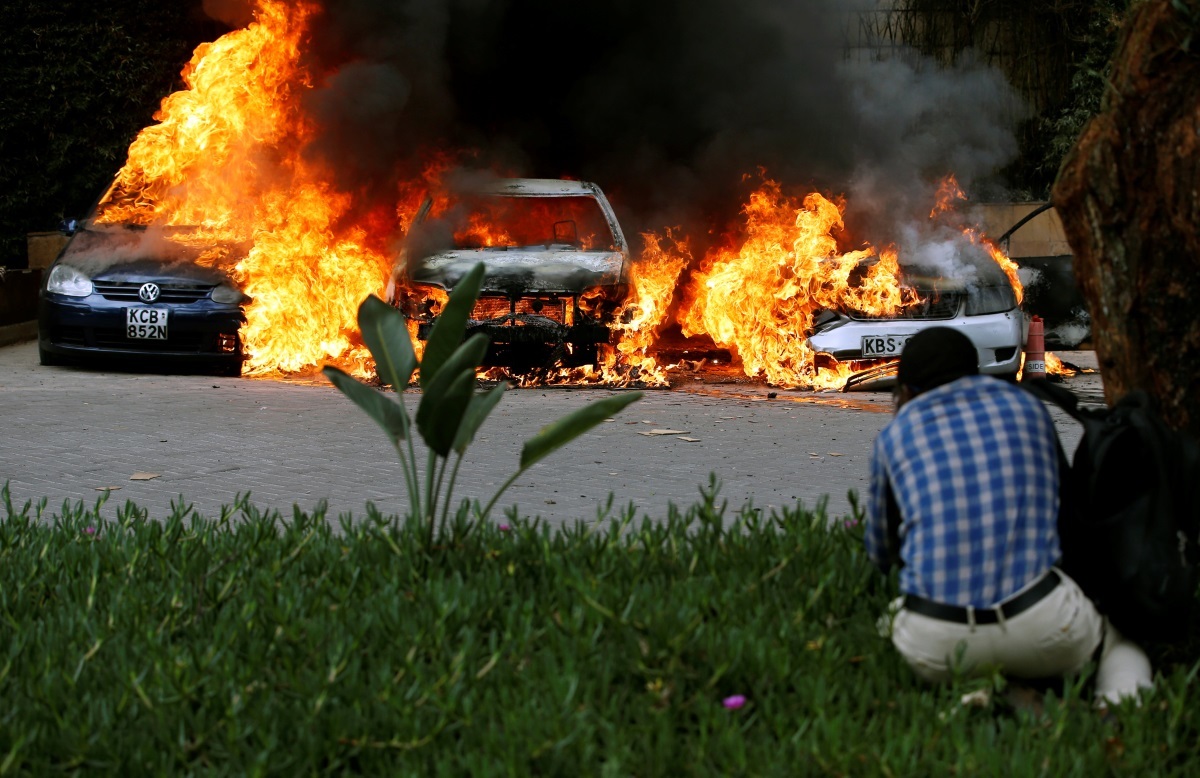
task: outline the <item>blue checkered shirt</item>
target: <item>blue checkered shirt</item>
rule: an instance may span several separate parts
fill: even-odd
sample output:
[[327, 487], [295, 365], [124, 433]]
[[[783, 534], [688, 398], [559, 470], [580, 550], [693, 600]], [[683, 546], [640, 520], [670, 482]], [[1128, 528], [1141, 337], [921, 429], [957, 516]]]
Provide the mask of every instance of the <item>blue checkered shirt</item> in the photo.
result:
[[901, 591], [951, 605], [989, 607], [1010, 596], [1054, 565], [1060, 556], [1056, 519], [1058, 508], [1058, 447], [1052, 419], [1038, 400], [1018, 387], [989, 376], [969, 376], [931, 390], [907, 402], [877, 437], [872, 456], [870, 498], [865, 537], [867, 554], [885, 570], [889, 563], [887, 532], [889, 488], [901, 518], [899, 556], [903, 563], [899, 581]]

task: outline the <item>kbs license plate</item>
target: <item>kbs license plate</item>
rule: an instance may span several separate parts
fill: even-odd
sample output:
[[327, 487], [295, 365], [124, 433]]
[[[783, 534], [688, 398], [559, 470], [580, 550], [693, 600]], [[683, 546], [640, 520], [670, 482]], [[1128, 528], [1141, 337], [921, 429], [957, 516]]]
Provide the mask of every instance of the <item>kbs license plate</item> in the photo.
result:
[[863, 358], [893, 356], [899, 355], [908, 339], [913, 336], [910, 334], [898, 335], [863, 336], [861, 340], [861, 352]]
[[168, 336], [168, 309], [144, 307], [126, 309], [126, 336], [130, 339], [156, 339], [165, 340]]

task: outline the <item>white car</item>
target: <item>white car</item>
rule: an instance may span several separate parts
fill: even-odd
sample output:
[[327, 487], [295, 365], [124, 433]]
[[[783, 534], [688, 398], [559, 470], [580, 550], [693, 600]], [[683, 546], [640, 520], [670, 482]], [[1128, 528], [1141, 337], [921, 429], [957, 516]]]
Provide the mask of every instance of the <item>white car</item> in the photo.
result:
[[[1001, 268], [988, 256], [973, 262], [975, 272], [970, 282], [952, 281], [926, 270], [910, 267], [902, 268], [905, 284], [917, 290], [923, 299], [921, 303], [888, 317], [871, 316], [852, 311], [823, 311], [815, 321], [809, 344], [814, 351], [835, 358], [839, 363], [897, 359], [909, 337], [924, 329], [932, 327], [951, 327], [965, 334], [976, 347], [981, 373], [1014, 379], [1020, 369], [1026, 322], [1011, 284]], [[873, 388], [883, 388], [889, 380], [894, 381], [894, 371], [883, 362], [880, 371], [864, 372], [863, 379], [847, 383], [848, 389], [869, 379]]]

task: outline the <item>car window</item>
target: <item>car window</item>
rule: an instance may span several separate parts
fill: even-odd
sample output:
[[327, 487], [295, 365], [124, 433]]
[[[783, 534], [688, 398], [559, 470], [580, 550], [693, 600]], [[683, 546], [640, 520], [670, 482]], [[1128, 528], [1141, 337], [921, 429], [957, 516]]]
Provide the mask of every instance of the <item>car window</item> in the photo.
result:
[[436, 249], [524, 248], [547, 247], [583, 250], [615, 250], [615, 239], [599, 203], [590, 196], [516, 197], [496, 195], [465, 198], [447, 203], [441, 213], [431, 213], [431, 222], [441, 224], [442, 229], [433, 228], [433, 232], [443, 235]]

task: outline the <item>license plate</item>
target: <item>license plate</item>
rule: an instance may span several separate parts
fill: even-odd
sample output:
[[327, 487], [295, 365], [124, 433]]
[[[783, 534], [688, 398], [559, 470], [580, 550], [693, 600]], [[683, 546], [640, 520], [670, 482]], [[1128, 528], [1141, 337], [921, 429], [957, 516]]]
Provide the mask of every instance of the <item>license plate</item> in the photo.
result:
[[165, 340], [168, 336], [168, 309], [144, 307], [126, 308], [126, 336], [130, 339], [154, 339]]
[[863, 358], [898, 356], [901, 352], [908, 339], [912, 337], [911, 333], [901, 335], [863, 336], [861, 340], [861, 350]]

